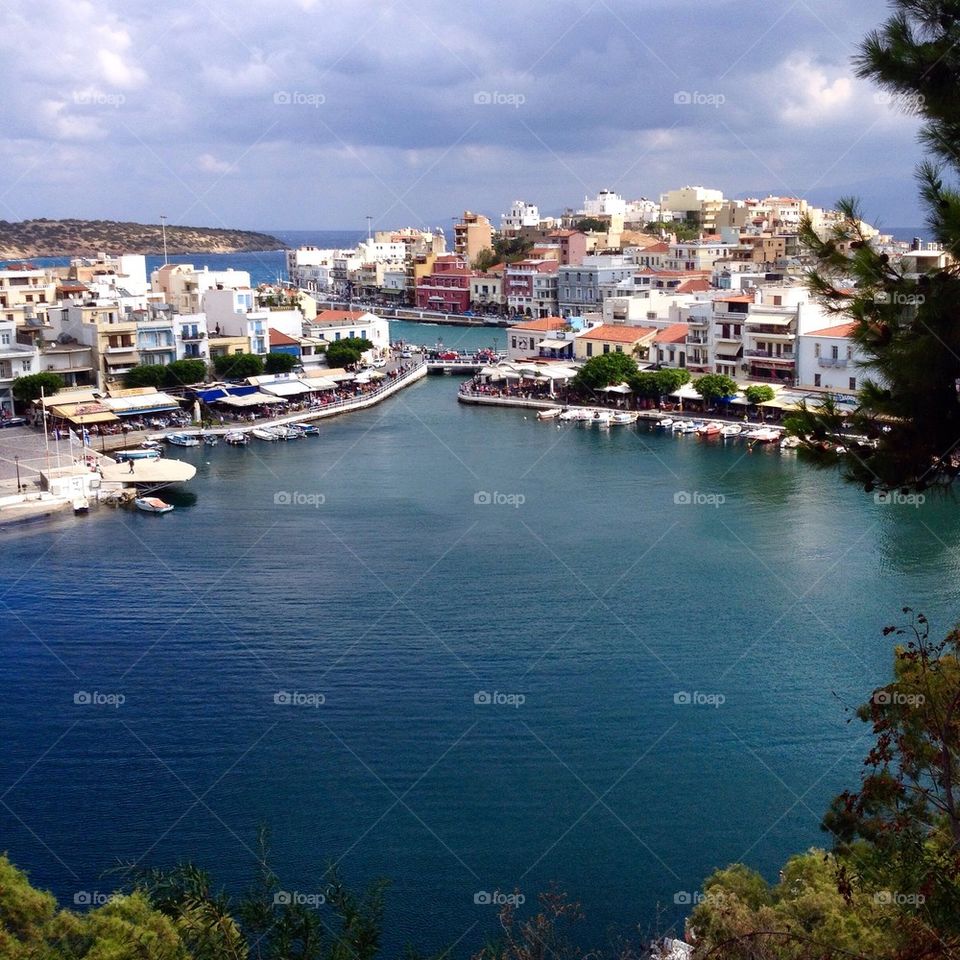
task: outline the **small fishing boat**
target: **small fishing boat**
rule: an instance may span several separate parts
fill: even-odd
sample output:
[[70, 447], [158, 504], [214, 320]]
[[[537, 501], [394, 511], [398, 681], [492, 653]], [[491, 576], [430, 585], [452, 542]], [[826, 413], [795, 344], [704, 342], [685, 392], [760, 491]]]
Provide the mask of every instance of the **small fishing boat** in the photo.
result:
[[697, 433], [702, 436], [715, 436], [720, 434], [723, 428], [721, 423], [715, 422], [708, 422], [700, 425], [697, 429]]
[[680, 421], [674, 425], [674, 432], [680, 434], [693, 434], [696, 430], [696, 426], [694, 422], [690, 421]]
[[196, 437], [181, 433], [167, 435], [166, 439], [170, 444], [183, 447], [190, 447], [199, 446], [200, 442]]
[[780, 443], [780, 450], [787, 450], [796, 449], [802, 444], [798, 437], [792, 435], [788, 435], [783, 437]]
[[209, 434], [211, 435], [204, 435], [203, 440], [204, 444], [208, 446], [215, 446], [219, 443], [218, 438], [216, 435]]
[[609, 411], [597, 411], [589, 418], [589, 422], [593, 425], [600, 426], [607, 426], [611, 423], [612, 415]]
[[671, 429], [674, 424], [674, 420], [671, 418], [664, 418], [659, 421], [658, 426], [664, 429]]
[[224, 435], [224, 442], [230, 445], [246, 445], [249, 443], [249, 439], [246, 434], [241, 431], [230, 431]]
[[140, 447], [146, 450], [157, 450], [161, 449], [161, 444], [156, 440], [150, 439], [146, 439], [141, 442]]
[[760, 428], [749, 431], [746, 435], [747, 439], [759, 443], [772, 443], [776, 442], [780, 439], [780, 435], [779, 431], [769, 428]]
[[721, 432], [720, 430], [722, 438], [731, 438], [740, 436], [742, 432], [742, 428], [740, 426], [733, 424], [729, 424], [722, 427]]
[[256, 427], [251, 430], [251, 434], [258, 439], [265, 441], [275, 441], [279, 439], [278, 435], [273, 429], [262, 427]]
[[276, 434], [278, 439], [287, 441], [299, 439], [303, 436], [299, 430], [292, 424], [290, 425], [285, 425], [273, 428]]
[[173, 510], [173, 506], [156, 497], [139, 497], [134, 500], [135, 507], [142, 511], [150, 513], [159, 514], [167, 513]]
[[560, 408], [551, 408], [538, 411], [537, 416], [538, 420], [551, 420], [560, 416], [562, 412]]
[[89, 512], [89, 500], [84, 496], [79, 496], [73, 499], [73, 510], [75, 515], [85, 514]]
[[560, 420], [571, 421], [579, 421], [589, 419], [591, 415], [590, 411], [584, 408], [571, 408], [560, 413]]
[[319, 428], [314, 424], [308, 423], [303, 424], [297, 424], [302, 435], [307, 436], [319, 436], [320, 434]]
[[152, 448], [149, 449], [137, 448], [121, 450], [113, 452], [112, 456], [118, 462], [126, 462], [132, 460], [158, 459], [161, 455], [160, 450]]
[[639, 414], [635, 412], [621, 411], [612, 414], [610, 421], [610, 425], [619, 425], [636, 423], [639, 418]]

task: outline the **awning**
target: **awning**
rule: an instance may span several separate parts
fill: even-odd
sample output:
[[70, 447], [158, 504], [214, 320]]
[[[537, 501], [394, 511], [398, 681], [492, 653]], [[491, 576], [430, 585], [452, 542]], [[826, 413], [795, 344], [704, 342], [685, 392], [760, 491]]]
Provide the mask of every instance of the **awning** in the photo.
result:
[[39, 404], [45, 407], [50, 407], [55, 405], [60, 406], [69, 404], [97, 402], [95, 392], [92, 388], [87, 390], [69, 390], [61, 391], [57, 394], [47, 396], [43, 398], [38, 398], [33, 402]]
[[264, 404], [269, 404], [284, 403], [282, 399], [261, 392], [257, 392], [241, 396], [228, 396], [223, 398], [218, 402], [234, 407], [243, 408], [256, 406]]
[[127, 415], [167, 411], [179, 409], [179, 405], [175, 398], [161, 392], [113, 397], [107, 398], [104, 402], [109, 409], [120, 415]]
[[700, 401], [704, 398], [695, 390], [691, 384], [686, 384], [670, 394], [670, 396], [683, 400], [687, 399]]
[[764, 325], [769, 326], [778, 326], [785, 327], [790, 325], [796, 318], [792, 316], [787, 317], [779, 315], [764, 316], [763, 314], [755, 313], [751, 313], [745, 319], [746, 326]]
[[538, 343], [538, 348], [557, 349], [562, 349], [573, 346], [573, 340], [545, 339]]
[[291, 381], [280, 381], [272, 383], [260, 383], [260, 389], [275, 396], [282, 397], [299, 395], [310, 392], [312, 388], [298, 380]]
[[[50, 412], [54, 417], [67, 420], [78, 425], [88, 425], [111, 422], [117, 422], [119, 418], [113, 413], [107, 410], [101, 405], [96, 405], [73, 405], [55, 406], [51, 408]], [[95, 406], [97, 409], [90, 409], [91, 406]]]
[[627, 394], [632, 393], [632, 389], [625, 383], [614, 385], [609, 385], [600, 389], [600, 392], [622, 394]]
[[318, 377], [303, 381], [308, 387], [309, 391], [314, 392], [324, 390], [333, 390], [337, 388], [337, 383], [331, 379]]

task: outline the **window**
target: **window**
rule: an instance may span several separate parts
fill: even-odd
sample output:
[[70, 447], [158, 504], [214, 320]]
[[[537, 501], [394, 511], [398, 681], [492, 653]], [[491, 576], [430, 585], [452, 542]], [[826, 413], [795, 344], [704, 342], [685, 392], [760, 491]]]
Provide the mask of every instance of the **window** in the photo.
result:
[[603, 353], [606, 354], [610, 352], [609, 344], [604, 343], [603, 346]]
[[820, 358], [821, 354], [821, 345], [819, 342], [815, 342], [814, 347], [814, 358]]
[[852, 345], [847, 345], [846, 352], [847, 355], [846, 358], [849, 362], [853, 357], [853, 350]]
[[850, 377], [849, 380], [849, 390], [857, 390], [857, 381], [856, 377]]
[[831, 345], [831, 358], [835, 360], [839, 359], [839, 347], [836, 345]]
[[615, 352], [620, 353], [622, 353], [622, 346], [618, 344], [615, 348]]
[[593, 344], [590, 342], [586, 342], [586, 353], [587, 357], [593, 357]]
[[0, 345], [6, 346], [10, 344], [10, 333], [5, 331], [0, 335]]
[[341, 339], [341, 335], [340, 332], [336, 332], [335, 335], [335, 341], [339, 341]]

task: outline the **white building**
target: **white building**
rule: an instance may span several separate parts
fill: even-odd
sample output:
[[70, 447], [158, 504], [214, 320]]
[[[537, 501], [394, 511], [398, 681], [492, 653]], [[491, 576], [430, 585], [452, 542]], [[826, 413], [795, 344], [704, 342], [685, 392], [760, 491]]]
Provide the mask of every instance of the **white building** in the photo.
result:
[[540, 213], [537, 205], [521, 200], [515, 200], [512, 204], [509, 213], [501, 215], [500, 228], [503, 233], [517, 232], [524, 227], [538, 227], [540, 222]]
[[658, 202], [645, 198], [638, 199], [627, 201], [625, 205], [624, 222], [632, 225], [637, 224], [642, 225], [661, 220], [661, 208]]
[[154, 271], [151, 276], [151, 287], [153, 292], [162, 295], [163, 301], [171, 305], [181, 313], [197, 313], [202, 311], [204, 297], [207, 292], [220, 289], [226, 290], [250, 288], [250, 272], [230, 269], [221, 271], [212, 271], [205, 267], [200, 271], [190, 264], [167, 264]]
[[314, 292], [325, 293], [332, 292], [334, 261], [340, 250], [303, 247], [285, 252], [287, 272], [290, 282], [299, 288]]
[[9, 320], [0, 320], [0, 411], [6, 415], [13, 415], [14, 409], [12, 386], [13, 381], [19, 377], [39, 372], [39, 355], [36, 347], [19, 344], [16, 338], [16, 322]]
[[390, 343], [389, 322], [367, 311], [334, 309], [319, 311], [314, 319], [305, 324], [305, 332], [307, 336], [328, 342], [336, 342], [342, 339], [353, 338], [360, 338], [369, 340], [377, 351], [388, 350]]
[[585, 196], [583, 206], [580, 212], [584, 217], [613, 217], [622, 219], [626, 216], [627, 204], [623, 197], [609, 189], [602, 189], [593, 200]]
[[855, 323], [849, 322], [804, 333], [798, 337], [797, 386], [843, 393], [854, 393], [859, 389], [866, 374], [862, 366], [866, 359], [852, 338]]

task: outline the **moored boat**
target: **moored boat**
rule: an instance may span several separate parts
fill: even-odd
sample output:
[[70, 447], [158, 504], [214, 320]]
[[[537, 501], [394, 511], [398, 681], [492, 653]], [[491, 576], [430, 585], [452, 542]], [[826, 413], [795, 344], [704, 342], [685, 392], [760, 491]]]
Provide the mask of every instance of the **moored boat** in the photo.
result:
[[181, 433], [167, 435], [166, 439], [170, 444], [178, 446], [187, 447], [199, 446], [200, 442], [196, 437]]
[[551, 408], [538, 411], [537, 416], [538, 420], [550, 420], [560, 416], [561, 412], [560, 408]]
[[144, 512], [159, 514], [167, 513], [173, 510], [173, 506], [156, 497], [139, 497], [134, 500], [135, 507]]
[[697, 434], [704, 436], [715, 436], [720, 434], [723, 428], [721, 423], [715, 422], [708, 422], [700, 425], [697, 429]]
[[590, 411], [585, 408], [571, 408], [560, 413], [560, 420], [571, 421], [578, 421], [590, 419], [591, 415]]
[[597, 426], [606, 426], [610, 424], [612, 419], [612, 414], [608, 411], [596, 411], [589, 419], [590, 423]]
[[658, 423], [659, 428], [668, 429], [672, 428], [674, 424], [674, 420], [671, 418], [663, 418]]
[[305, 436], [319, 436], [320, 434], [319, 428], [315, 424], [307, 423], [298, 424], [301, 434]]
[[135, 448], [115, 451], [111, 454], [117, 462], [126, 462], [130, 460], [153, 459], [158, 459], [161, 455], [160, 450], [153, 448]]
[[258, 439], [266, 441], [275, 441], [279, 439], [278, 435], [273, 429], [262, 427], [256, 427], [251, 430], [251, 434]]
[[783, 450], [797, 449], [802, 443], [798, 437], [792, 435], [788, 435], [783, 437], [780, 443], [780, 448]]
[[742, 432], [742, 428], [738, 425], [734, 424], [730, 424], [723, 426], [720, 432], [722, 437], [729, 438], [740, 436]]
[[625, 411], [621, 411], [612, 414], [610, 421], [611, 425], [633, 424], [639, 419], [639, 414], [635, 412]]
[[229, 431], [224, 436], [225, 443], [232, 445], [246, 445], [249, 443], [249, 439], [246, 434], [241, 431]]
[[749, 431], [746, 435], [747, 439], [759, 443], [770, 443], [777, 442], [780, 438], [780, 432], [771, 428], [759, 428]]

